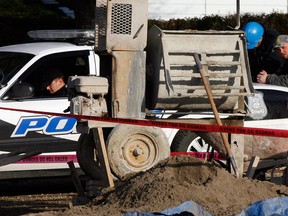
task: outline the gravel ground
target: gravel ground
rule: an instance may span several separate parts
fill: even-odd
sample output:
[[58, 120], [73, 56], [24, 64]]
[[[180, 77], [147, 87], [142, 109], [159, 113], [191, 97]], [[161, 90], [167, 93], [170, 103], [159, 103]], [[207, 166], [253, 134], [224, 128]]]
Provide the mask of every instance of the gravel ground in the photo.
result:
[[40, 194], [28, 195], [6, 196], [0, 196], [0, 215], [11, 216], [23, 215], [27, 214], [43, 212], [52, 211], [57, 211], [64, 210], [68, 208], [72, 200], [77, 194], [73, 193], [59, 193], [55, 194]]
[[70, 177], [64, 178], [50, 178], [32, 179], [28, 179], [10, 180], [0, 181], [0, 215], [11, 216], [15, 216], [28, 214], [41, 212], [54, 211], [64, 210], [68, 208], [72, 205], [72, 202], [77, 196], [76, 190]]

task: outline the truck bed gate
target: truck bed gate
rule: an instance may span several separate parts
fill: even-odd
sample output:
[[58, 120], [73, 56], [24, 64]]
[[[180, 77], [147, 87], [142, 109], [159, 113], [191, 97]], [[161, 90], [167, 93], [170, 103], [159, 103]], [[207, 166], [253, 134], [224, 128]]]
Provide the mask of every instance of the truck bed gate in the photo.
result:
[[248, 63], [245, 45], [246, 47], [244, 36], [242, 31], [198, 31], [194, 30], [180, 31], [175, 31], [161, 30], [157, 26], [153, 26], [148, 33], [147, 59], [150, 69], [148, 75], [149, 82], [153, 83], [153, 88], [149, 95], [151, 95], [151, 109], [167, 109], [190, 110], [211, 110], [205, 89], [193, 56], [194, 53], [199, 53], [203, 70], [210, 83], [214, 100], [218, 110], [234, 110], [237, 106], [239, 96], [243, 96], [250, 95], [253, 91]]

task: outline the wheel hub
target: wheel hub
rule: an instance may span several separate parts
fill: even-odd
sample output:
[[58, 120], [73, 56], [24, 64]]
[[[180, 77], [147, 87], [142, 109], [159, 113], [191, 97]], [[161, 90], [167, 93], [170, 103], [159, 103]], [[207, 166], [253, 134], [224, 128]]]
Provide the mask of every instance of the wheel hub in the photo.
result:
[[123, 156], [128, 164], [132, 167], [138, 168], [142, 168], [152, 163], [155, 158], [156, 153], [154, 152], [156, 151], [153, 145], [149, 139], [142, 137], [140, 140], [139, 137], [135, 136], [134, 139], [130, 139], [126, 144], [123, 149]]
[[132, 153], [134, 157], [137, 157], [144, 153], [141, 148], [140, 149], [137, 145], [136, 149], [134, 149]]

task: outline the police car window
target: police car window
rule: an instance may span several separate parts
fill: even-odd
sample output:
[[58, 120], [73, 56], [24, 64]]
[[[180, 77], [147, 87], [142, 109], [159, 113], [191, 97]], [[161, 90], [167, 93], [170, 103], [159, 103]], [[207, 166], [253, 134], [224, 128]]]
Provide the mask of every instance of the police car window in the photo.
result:
[[0, 69], [2, 73], [1, 82], [2, 85], [4, 85], [16, 74], [18, 70], [22, 67], [30, 60], [34, 57], [34, 55], [25, 53], [11, 52], [0, 52]]
[[271, 119], [288, 118], [288, 93], [286, 92], [271, 90], [257, 90], [263, 92], [263, 96], [268, 112], [267, 117], [266, 115], [265, 119]]
[[[89, 75], [89, 64], [88, 60], [89, 52], [87, 51], [79, 51], [75, 52], [69, 52], [56, 54], [52, 54], [44, 57], [40, 59], [20, 77], [17, 83], [21, 82], [22, 83], [29, 83], [34, 89], [34, 98], [52, 97], [56, 97], [56, 94], [51, 94], [43, 85], [49, 71], [57, 69], [63, 73], [63, 79], [66, 85], [69, 76], [78, 75]], [[5, 98], [11, 98], [11, 94], [12, 89], [6, 94], [9, 95], [10, 93], [10, 96]]]

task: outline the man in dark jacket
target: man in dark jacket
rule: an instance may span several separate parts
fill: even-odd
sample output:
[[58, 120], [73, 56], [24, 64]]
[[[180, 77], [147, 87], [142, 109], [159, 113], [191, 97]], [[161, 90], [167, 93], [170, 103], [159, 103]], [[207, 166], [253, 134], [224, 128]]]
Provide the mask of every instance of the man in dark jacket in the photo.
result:
[[48, 71], [47, 72], [45, 76], [45, 80], [43, 84], [43, 88], [47, 90], [52, 95], [56, 97], [62, 97], [67, 96], [67, 90], [66, 85], [64, 80], [64, 76], [62, 72], [60, 70], [56, 69], [52, 69]]
[[285, 60], [285, 67], [283, 67], [283, 71], [286, 71], [286, 74], [279, 74], [281, 75], [273, 74], [269, 74], [266, 70], [262, 70], [257, 76], [257, 82], [264, 84], [264, 83], [268, 84], [277, 85], [288, 87], [288, 73], [287, 75], [288, 67], [288, 35], [279, 35], [276, 40], [275, 47], [274, 45], [275, 52], [278, 52]]
[[259, 23], [255, 22], [247, 22], [243, 28], [246, 37], [250, 69], [251, 71], [252, 81], [256, 82], [257, 80], [256, 78], [260, 71], [264, 70], [270, 74], [277, 74], [279, 75], [283, 73], [284, 60], [278, 52], [274, 52], [273, 48], [275, 43], [275, 41], [279, 34], [277, 31], [266, 28]]

